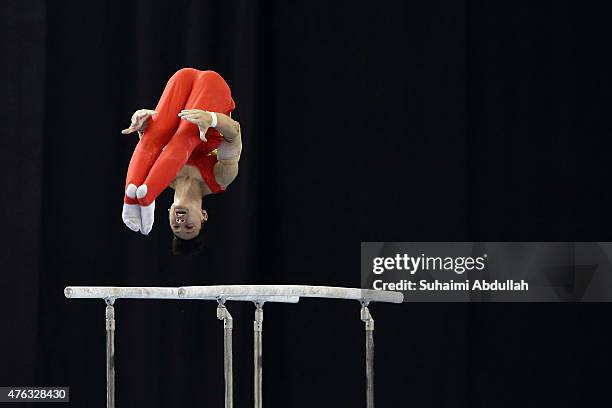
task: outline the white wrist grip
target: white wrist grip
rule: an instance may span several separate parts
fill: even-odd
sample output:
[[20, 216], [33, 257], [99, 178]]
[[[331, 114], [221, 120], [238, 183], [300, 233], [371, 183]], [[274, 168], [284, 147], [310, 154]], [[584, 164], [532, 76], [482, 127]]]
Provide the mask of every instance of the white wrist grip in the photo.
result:
[[207, 111], [211, 116], [211, 123], [210, 127], [215, 129], [218, 123], [218, 118], [216, 113], [214, 112]]

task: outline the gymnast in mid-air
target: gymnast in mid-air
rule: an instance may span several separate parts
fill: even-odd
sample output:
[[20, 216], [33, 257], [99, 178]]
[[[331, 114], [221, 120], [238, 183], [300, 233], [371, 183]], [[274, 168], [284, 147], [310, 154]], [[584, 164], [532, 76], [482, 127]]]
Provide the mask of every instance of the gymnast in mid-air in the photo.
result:
[[122, 218], [125, 225], [133, 231], [148, 235], [152, 229], [154, 222], [155, 200], [167, 186], [174, 189], [174, 201], [169, 210], [169, 222], [174, 235], [181, 240], [191, 240], [198, 237], [208, 216], [202, 205], [203, 196], [222, 192], [236, 178], [242, 145], [239, 123], [230, 117], [235, 106], [228, 83], [215, 71], [202, 71], [190, 68], [183, 68], [176, 72], [169, 80], [155, 109], [140, 109], [133, 114], [130, 126], [122, 131], [123, 135], [138, 132], [140, 139], [132, 155], [126, 177]]

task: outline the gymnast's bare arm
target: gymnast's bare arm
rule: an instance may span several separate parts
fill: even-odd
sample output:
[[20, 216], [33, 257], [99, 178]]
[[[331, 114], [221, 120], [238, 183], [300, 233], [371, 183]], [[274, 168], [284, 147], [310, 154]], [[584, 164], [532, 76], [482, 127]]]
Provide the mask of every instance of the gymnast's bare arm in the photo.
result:
[[[220, 113], [216, 113], [217, 119], [216, 129], [223, 135], [224, 139], [218, 146], [217, 158], [218, 160], [214, 168], [215, 179], [221, 186], [226, 187], [235, 179], [238, 173], [238, 164], [240, 157], [242, 146], [240, 124], [227, 115]], [[204, 136], [212, 121], [212, 117], [209, 112], [195, 109], [190, 110], [184, 110], [179, 113], [179, 117], [199, 126], [201, 137], [204, 141]]]
[[239, 169], [238, 164], [242, 147], [240, 123], [223, 114], [218, 114], [218, 123], [217, 128], [224, 137], [224, 141], [218, 146], [218, 161], [214, 168], [215, 178], [220, 185], [227, 187], [236, 177]]

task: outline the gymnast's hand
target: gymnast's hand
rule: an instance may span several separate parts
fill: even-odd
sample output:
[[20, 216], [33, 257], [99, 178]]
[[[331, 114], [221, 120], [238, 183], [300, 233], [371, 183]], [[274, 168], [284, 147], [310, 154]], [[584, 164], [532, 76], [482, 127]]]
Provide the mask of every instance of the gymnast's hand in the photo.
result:
[[204, 142], [208, 141], [205, 136], [208, 129], [212, 123], [212, 116], [207, 112], [202, 110], [194, 109], [187, 109], [181, 111], [178, 115], [180, 118], [188, 121], [198, 126], [200, 131], [200, 139]]
[[136, 131], [144, 131], [147, 125], [148, 120], [152, 115], [157, 113], [156, 111], [148, 109], [138, 109], [132, 116], [131, 121], [131, 125], [127, 128], [121, 131], [122, 134], [130, 134]]

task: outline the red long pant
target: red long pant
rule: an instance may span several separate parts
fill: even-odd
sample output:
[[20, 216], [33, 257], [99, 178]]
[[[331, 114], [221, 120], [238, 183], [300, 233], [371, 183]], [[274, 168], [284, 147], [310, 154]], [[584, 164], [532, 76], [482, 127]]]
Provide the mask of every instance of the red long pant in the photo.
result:
[[[184, 109], [198, 109], [221, 113], [228, 115], [234, 110], [235, 106], [229, 86], [219, 74], [213, 71], [202, 71], [190, 68], [183, 68], [176, 72], [169, 80], [155, 109], [157, 113], [150, 118], [144, 134], [134, 151], [128, 169], [125, 186], [132, 184], [139, 186], [147, 184], [147, 195], [141, 199], [132, 199], [124, 195], [124, 202], [128, 204], [138, 204], [146, 206], [152, 203], [175, 178], [180, 170], [185, 165], [194, 149], [202, 144], [198, 126], [178, 117], [179, 112]], [[209, 129], [206, 134], [207, 142], [197, 150], [204, 148], [209, 151], [213, 151], [224, 138], [216, 129]]]

